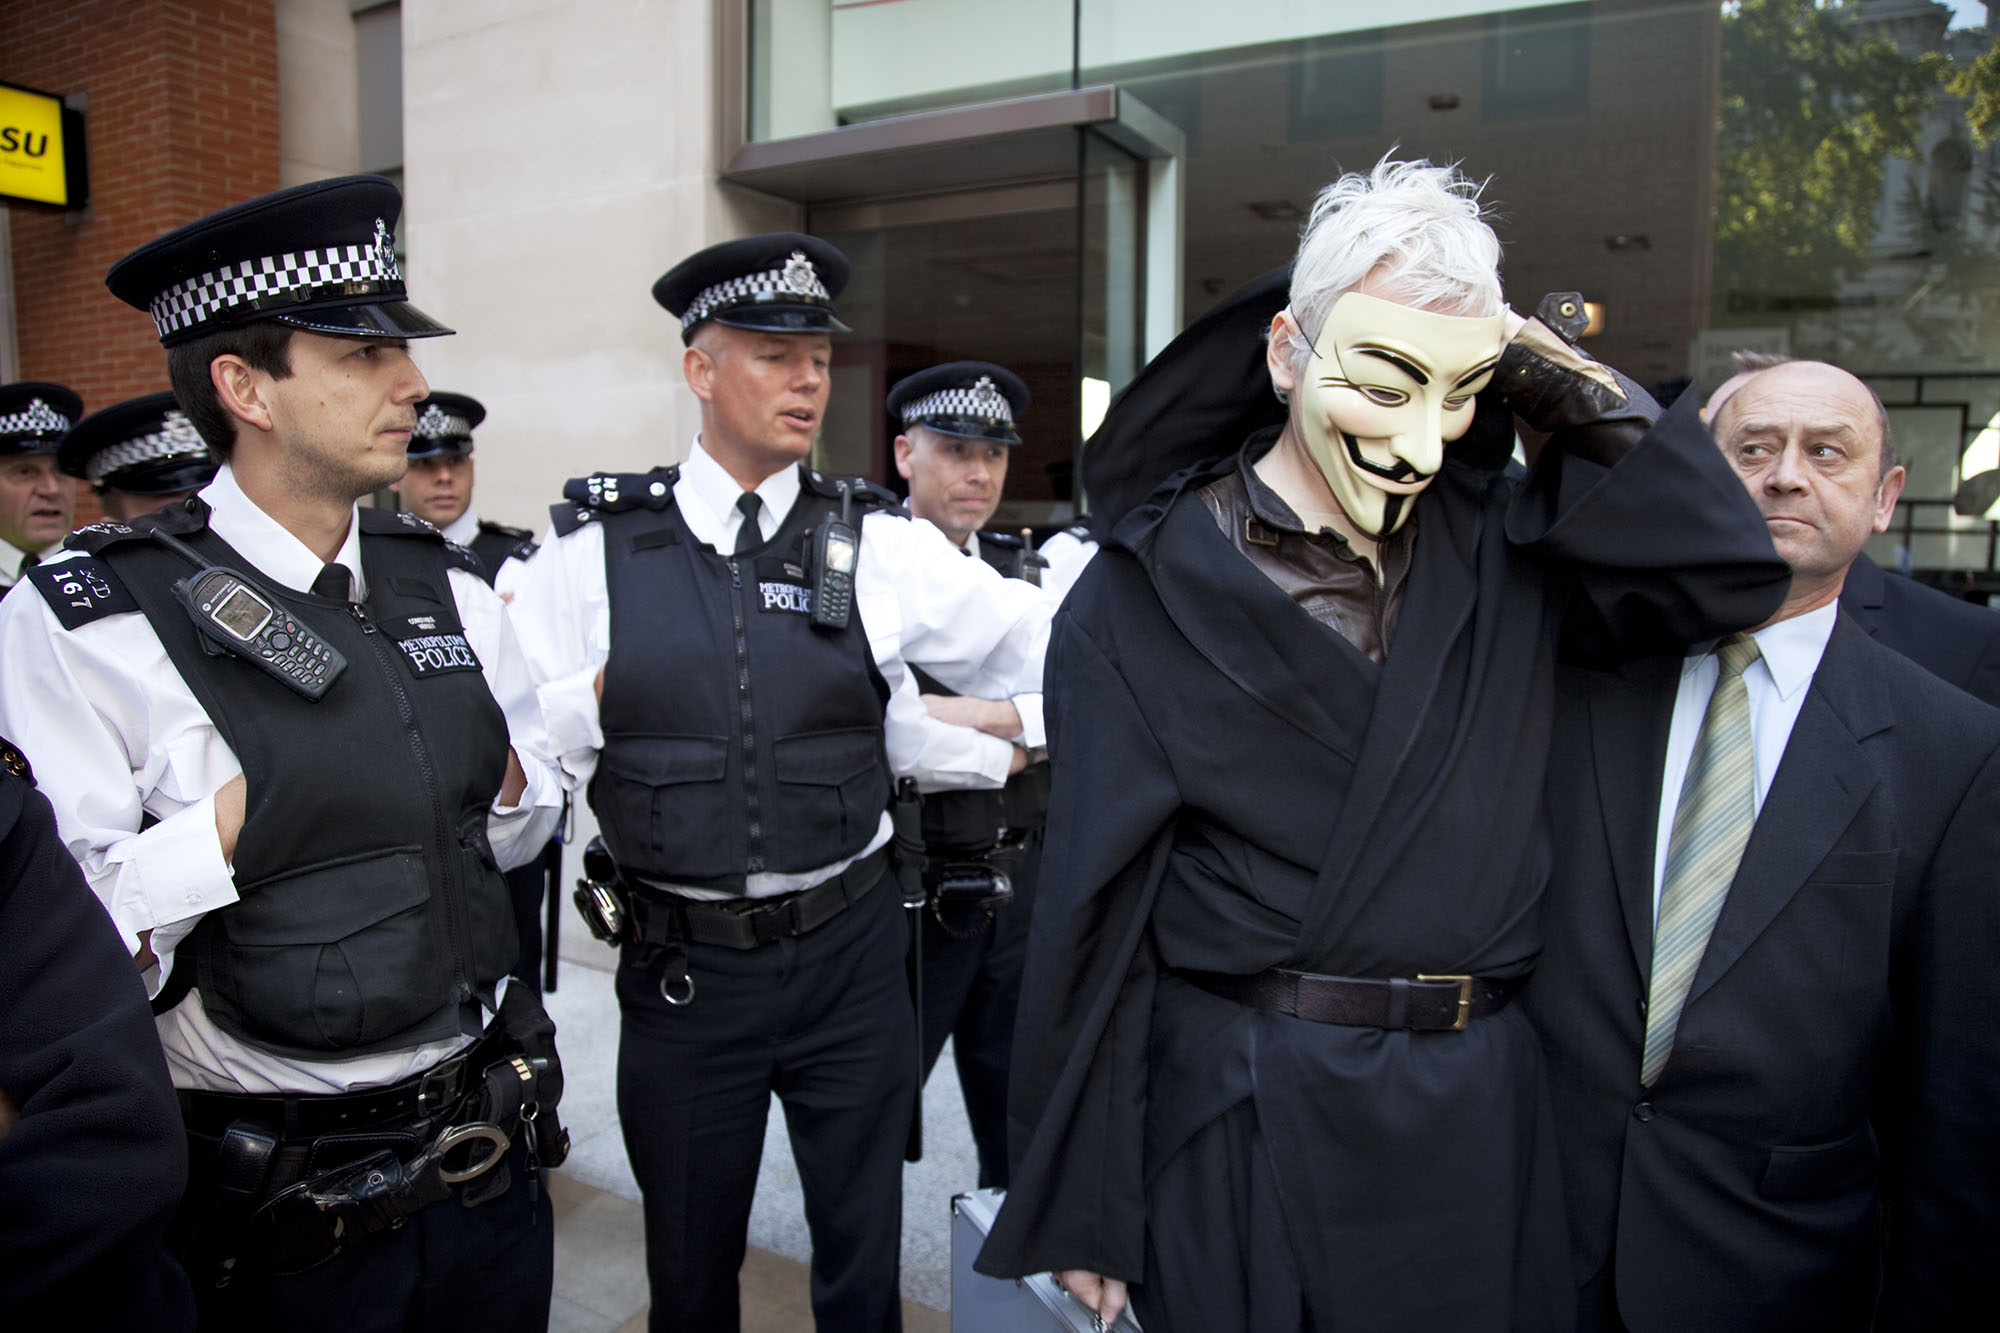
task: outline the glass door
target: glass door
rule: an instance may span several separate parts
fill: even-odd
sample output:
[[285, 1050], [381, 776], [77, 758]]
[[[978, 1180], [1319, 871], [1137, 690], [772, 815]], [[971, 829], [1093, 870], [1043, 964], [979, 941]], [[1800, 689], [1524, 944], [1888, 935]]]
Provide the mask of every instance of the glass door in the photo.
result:
[[816, 462], [823, 470], [863, 475], [900, 489], [891, 456], [896, 427], [883, 406], [889, 386], [907, 375], [945, 361], [972, 359], [998, 362], [1021, 376], [1033, 394], [995, 525], [1007, 529], [1061, 525], [1077, 513], [1072, 484], [1079, 445], [1112, 394], [1144, 363], [1146, 165], [1124, 149], [1089, 129], [1077, 129], [1075, 178], [901, 199], [816, 206], [808, 212], [808, 230], [838, 245], [853, 262], [853, 273], [838, 306], [854, 333], [836, 340], [833, 395]]

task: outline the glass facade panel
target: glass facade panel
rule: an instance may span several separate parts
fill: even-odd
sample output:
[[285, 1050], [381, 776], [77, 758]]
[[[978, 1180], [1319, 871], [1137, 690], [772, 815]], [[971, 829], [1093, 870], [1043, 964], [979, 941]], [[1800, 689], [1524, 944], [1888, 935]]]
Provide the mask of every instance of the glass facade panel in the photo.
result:
[[1024, 442], [1011, 451], [1005, 503], [994, 521], [999, 527], [1042, 526], [1071, 516], [1073, 465], [1088, 399], [1098, 406], [1143, 364], [1139, 341], [1144, 305], [1133, 274], [1145, 204], [1133, 158], [1095, 135], [1079, 131], [1082, 168], [1078, 179], [1027, 187], [813, 211], [812, 229], [847, 252], [854, 266], [839, 309], [854, 333], [836, 340], [833, 402], [815, 465], [898, 484], [891, 457], [898, 425], [887, 417], [884, 399], [896, 380], [941, 362], [965, 359], [997, 361], [1023, 377], [1034, 400], [1019, 425]]
[[[1068, 320], [1056, 293], [1035, 296], [1042, 346], [1013, 353], [1078, 378], [1063, 411], [1130, 373], [1120, 330], [1159, 276], [1142, 271], [1164, 224], [1175, 234], [1182, 322], [1289, 256], [1317, 189], [1342, 169], [1364, 168], [1387, 153], [1456, 162], [1489, 185], [1511, 301], [1527, 310], [1549, 289], [1579, 289], [1605, 313], [1591, 350], [1645, 384], [1710, 389], [1728, 376], [1735, 349], [1828, 359], [1868, 379], [1887, 403], [1911, 474], [1895, 531], [1878, 541], [1878, 560], [1941, 574], [1991, 566], [1995, 485], [1966, 484], [2000, 466], [2000, 101], [2000, 34], [1980, 4], [1895, 0], [1603, 0], [1557, 5], [1415, 0], [1394, 7], [1288, 0], [1247, 8], [1193, 0], [1020, 0], [1001, 9], [981, 0], [752, 0], [752, 28], [789, 22], [784, 71], [752, 60], [752, 137], [769, 137], [1072, 87], [1117, 86], [1171, 122], [1185, 138], [1172, 217], [1138, 177], [1085, 173], [1075, 193]], [[907, 315], [919, 329], [942, 289], [911, 292]]]

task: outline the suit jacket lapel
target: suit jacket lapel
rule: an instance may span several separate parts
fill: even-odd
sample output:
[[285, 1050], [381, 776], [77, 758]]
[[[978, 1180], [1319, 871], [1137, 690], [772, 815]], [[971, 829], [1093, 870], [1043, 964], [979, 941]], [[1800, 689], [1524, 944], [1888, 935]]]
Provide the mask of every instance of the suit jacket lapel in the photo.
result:
[[1654, 922], [1654, 870], [1662, 770], [1682, 659], [1658, 656], [1625, 665], [1591, 696], [1588, 704], [1597, 794], [1609, 853], [1637, 973], [1642, 982], [1649, 981]]
[[1839, 840], [1877, 781], [1860, 741], [1893, 725], [1893, 714], [1874, 666], [1865, 656], [1865, 633], [1845, 615], [1838, 618], [1688, 994], [1690, 1004], [1729, 970], [1800, 889], [1808, 876]]

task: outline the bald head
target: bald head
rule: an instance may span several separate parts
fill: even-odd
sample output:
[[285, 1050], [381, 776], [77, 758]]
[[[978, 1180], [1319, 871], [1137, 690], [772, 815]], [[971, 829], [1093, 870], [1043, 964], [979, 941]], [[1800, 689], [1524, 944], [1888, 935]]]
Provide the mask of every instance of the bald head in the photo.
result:
[[1846, 572], [1872, 534], [1886, 531], [1903, 483], [1903, 472], [1886, 453], [1886, 420], [1879, 399], [1859, 379], [1827, 363], [1799, 361], [1756, 371], [1720, 404], [1710, 422], [1716, 441], [1763, 515], [1775, 549], [1793, 570], [1792, 589], [1778, 618], [1783, 619], [1828, 604], [1839, 594]]
[[1844, 392], [1850, 386], [1865, 394], [1870, 404], [1878, 441], [1878, 477], [1885, 477], [1899, 462], [1886, 409], [1879, 397], [1858, 378], [1828, 363], [1817, 361], [1796, 361], [1786, 358], [1756, 353], [1736, 353], [1735, 360], [1740, 369], [1712, 392], [1700, 412], [1700, 417], [1719, 438], [1721, 412], [1742, 387], [1769, 371], [1785, 367], [1816, 367], [1838, 378], [1827, 383], [1840, 383]]

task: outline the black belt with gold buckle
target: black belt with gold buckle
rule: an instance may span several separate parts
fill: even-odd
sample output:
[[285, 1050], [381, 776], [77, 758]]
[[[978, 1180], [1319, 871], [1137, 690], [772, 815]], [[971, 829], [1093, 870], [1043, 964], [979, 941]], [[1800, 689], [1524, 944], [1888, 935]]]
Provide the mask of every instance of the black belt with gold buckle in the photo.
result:
[[1239, 1004], [1320, 1023], [1424, 1031], [1463, 1031], [1471, 1020], [1499, 1011], [1518, 991], [1522, 978], [1484, 978], [1461, 974], [1419, 974], [1414, 978], [1356, 979], [1275, 968], [1251, 975], [1225, 974], [1177, 968], [1175, 974], [1206, 991]]

